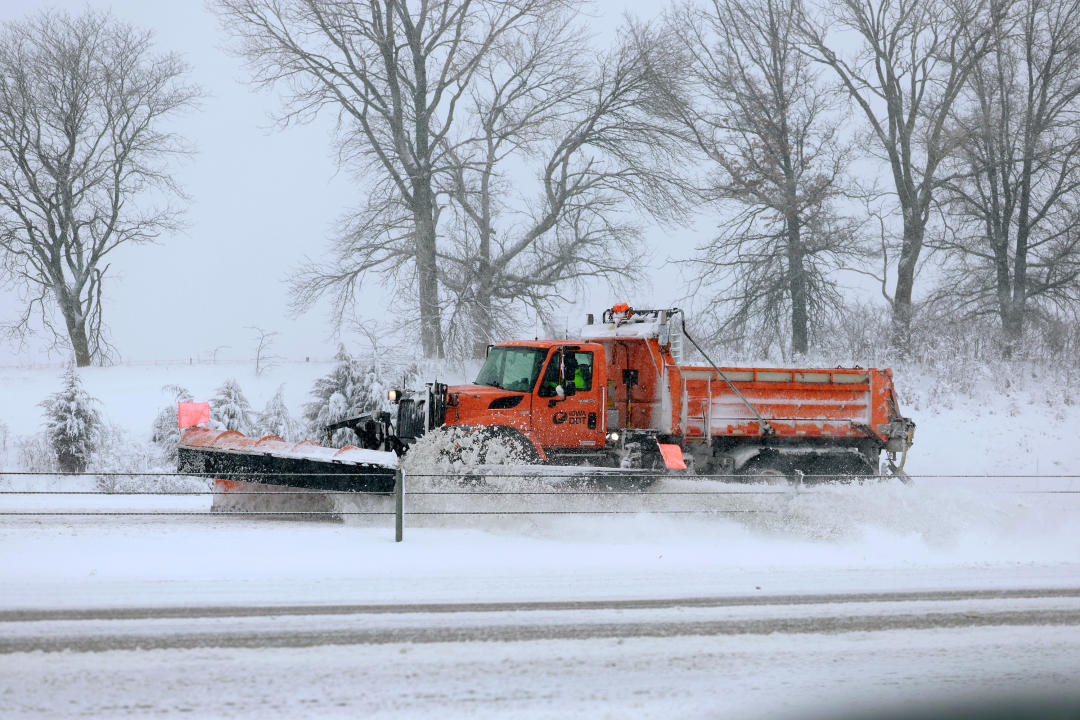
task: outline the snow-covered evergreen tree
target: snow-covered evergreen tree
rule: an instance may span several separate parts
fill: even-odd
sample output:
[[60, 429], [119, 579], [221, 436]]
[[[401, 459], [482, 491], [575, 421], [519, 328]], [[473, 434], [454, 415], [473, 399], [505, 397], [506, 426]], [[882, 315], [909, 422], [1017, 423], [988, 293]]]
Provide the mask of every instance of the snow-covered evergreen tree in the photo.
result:
[[85, 472], [88, 463], [100, 444], [100, 435], [103, 424], [100, 414], [94, 406], [98, 401], [90, 396], [83, 388], [74, 364], [70, 362], [64, 373], [62, 389], [39, 404], [46, 410], [46, 434], [51, 450], [55, 453], [60, 470], [64, 472]]
[[296, 422], [289, 412], [283, 399], [284, 386], [281, 386], [267, 404], [262, 412], [258, 416], [257, 429], [259, 435], [275, 435], [287, 441], [299, 441], [299, 429]]
[[166, 385], [161, 389], [173, 396], [174, 401], [159, 412], [152, 425], [151, 441], [156, 445], [165, 461], [174, 466], [177, 460], [177, 445], [180, 436], [178, 424], [178, 402], [193, 402], [193, 396], [187, 389], [177, 385]]
[[[374, 365], [366, 368], [348, 353], [342, 344], [334, 358], [339, 362], [329, 374], [316, 380], [311, 393], [313, 400], [306, 404], [303, 416], [308, 434], [315, 439], [321, 439], [324, 426], [365, 412], [383, 409], [385, 402], [385, 390]], [[355, 434], [349, 430], [338, 430], [330, 441], [333, 446], [340, 447], [358, 442]]]
[[253, 412], [251, 407], [235, 379], [230, 378], [225, 381], [222, 386], [218, 388], [216, 396], [210, 400], [211, 416], [211, 423], [220, 425], [223, 429], [234, 430], [251, 435], [253, 426]]

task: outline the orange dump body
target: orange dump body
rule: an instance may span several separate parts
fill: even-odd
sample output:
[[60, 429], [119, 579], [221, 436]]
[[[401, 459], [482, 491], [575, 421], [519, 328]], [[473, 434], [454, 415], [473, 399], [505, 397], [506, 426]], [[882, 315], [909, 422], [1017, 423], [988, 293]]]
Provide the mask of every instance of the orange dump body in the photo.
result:
[[[661, 346], [656, 338], [619, 337], [599, 340], [608, 351], [608, 397], [609, 427], [649, 428], [683, 438], [688, 444], [722, 436], [740, 437], [762, 435], [761, 424], [754, 410], [768, 423], [776, 437], [866, 437], [870, 434], [887, 443], [889, 433], [880, 427], [898, 416], [890, 370], [851, 368], [775, 368], [719, 367], [726, 380], [711, 366], [677, 365], [668, 347]], [[626, 369], [637, 371], [636, 383], [631, 385], [620, 382]], [[746, 402], [736, 394], [731, 385], [741, 393]]]
[[[875, 430], [876, 426], [887, 424], [891, 420], [890, 407], [895, 407], [890, 370], [854, 369], [722, 368], [723, 374], [768, 423], [777, 437], [839, 437], [877, 435], [884, 443], [888, 438], [886, 433]], [[688, 441], [701, 440], [714, 436], [733, 436], [756, 435], [761, 432], [761, 422], [713, 368], [684, 366], [668, 368], [669, 383], [678, 390], [670, 419], [673, 433], [685, 436]]]

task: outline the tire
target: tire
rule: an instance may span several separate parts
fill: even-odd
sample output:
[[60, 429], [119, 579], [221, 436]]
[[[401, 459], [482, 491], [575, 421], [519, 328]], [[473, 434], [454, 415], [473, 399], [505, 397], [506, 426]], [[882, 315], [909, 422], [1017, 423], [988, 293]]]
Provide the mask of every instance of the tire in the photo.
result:
[[539, 456], [531, 442], [521, 433], [511, 428], [497, 427], [489, 427], [478, 430], [480, 446], [477, 456], [481, 463], [514, 465], [519, 464], [539, 464]]
[[794, 470], [789, 460], [781, 454], [773, 452], [763, 452], [745, 464], [739, 473], [743, 482], [773, 485], [784, 485], [793, 484], [796, 480]]
[[806, 482], [816, 484], [843, 484], [858, 483], [875, 476], [875, 469], [866, 461], [865, 457], [851, 453], [833, 453], [819, 455], [804, 471], [807, 475]]

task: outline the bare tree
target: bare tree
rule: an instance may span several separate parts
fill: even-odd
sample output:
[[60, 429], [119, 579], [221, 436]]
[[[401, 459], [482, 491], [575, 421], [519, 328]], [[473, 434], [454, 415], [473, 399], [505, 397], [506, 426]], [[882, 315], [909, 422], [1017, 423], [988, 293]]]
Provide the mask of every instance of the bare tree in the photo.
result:
[[[188, 151], [180, 138], [164, 129], [163, 122], [178, 111], [191, 106], [200, 92], [182, 81], [188, 67], [174, 54], [153, 54], [150, 32], [140, 31], [105, 14], [89, 11], [79, 16], [47, 11], [24, 21], [8, 23], [0, 31], [0, 260], [5, 277], [17, 287], [25, 304], [7, 330], [19, 336], [28, 332], [36, 315], [58, 343], [66, 336], [79, 367], [105, 359], [109, 348], [104, 336], [103, 284], [109, 268], [108, 257], [120, 245], [150, 242], [177, 225], [178, 211], [161, 203], [171, 195], [183, 197], [168, 172], [168, 161]], [[62, 330], [53, 325], [53, 307], [59, 308], [64, 325]]]
[[331, 293], [340, 318], [353, 302], [356, 289], [369, 270], [400, 278], [407, 266], [413, 273], [404, 284], [418, 303], [422, 346], [426, 357], [444, 354], [436, 249], [440, 207], [433, 179], [445, 163], [443, 142], [454, 125], [458, 105], [487, 53], [504, 33], [532, 21], [546, 7], [563, 0], [442, 0], [412, 4], [402, 0], [218, 0], [217, 7], [227, 28], [239, 39], [241, 54], [249, 60], [257, 85], [287, 87], [289, 99], [283, 122], [302, 120], [327, 110], [338, 120], [339, 159], [368, 181], [368, 201], [344, 227], [328, 263], [310, 263], [294, 281], [294, 300], [302, 309], [324, 294]]
[[[475, 356], [526, 308], [542, 316], [588, 278], [616, 280], [637, 277], [643, 258], [638, 223], [626, 213], [631, 206], [668, 220], [681, 214], [679, 177], [673, 168], [680, 151], [678, 136], [648, 113], [657, 93], [655, 75], [666, 72], [663, 36], [648, 28], [627, 28], [622, 45], [588, 63], [581, 60], [592, 56], [576, 12], [552, 13], [526, 31], [505, 39], [481, 66], [465, 111], [471, 134], [446, 141], [452, 170], [439, 178], [451, 202], [450, 240], [440, 247], [440, 278], [449, 296], [452, 315], [448, 325]], [[538, 180], [531, 193], [522, 190], [523, 166], [530, 169]]]
[[[948, 123], [954, 105], [974, 67], [987, 52], [992, 40], [990, 17], [1001, 12], [1007, 0], [831, 0], [824, 17], [817, 23], [804, 14], [800, 19], [800, 37], [809, 56], [832, 70], [869, 124], [872, 141], [889, 165], [902, 222], [902, 230], [892, 304], [892, 342], [902, 351], [907, 348], [912, 315], [914, 280], [936, 194], [942, 183], [942, 164], [955, 148], [958, 138]], [[839, 54], [827, 31], [839, 29], [860, 39], [861, 45], [856, 53]]]
[[1075, 309], [1080, 298], [1080, 36], [1080, 2], [1076, 0], [1024, 0], [1015, 6], [1016, 17], [996, 17], [993, 50], [972, 70], [966, 91], [971, 101], [957, 115], [966, 140], [957, 153], [957, 178], [948, 184], [946, 213], [952, 229], [942, 244], [954, 261], [939, 293], [962, 316], [996, 314], [1000, 320], [1006, 354], [1010, 354], [1021, 344], [1027, 320], [1031, 312]]
[[282, 360], [281, 356], [271, 353], [275, 337], [279, 335], [279, 331], [268, 331], [260, 327], [250, 326], [246, 328], [254, 332], [255, 338], [255, 351], [254, 359], [256, 376], [260, 376], [266, 371], [277, 365]]
[[693, 262], [698, 285], [716, 293], [722, 307], [731, 309], [720, 330], [741, 335], [764, 327], [790, 339], [793, 353], [806, 353], [814, 324], [841, 301], [831, 273], [860, 250], [850, 223], [839, 219], [831, 206], [842, 192], [847, 151], [837, 139], [836, 99], [819, 85], [810, 60], [794, 46], [801, 0], [714, 0], [705, 8], [685, 4], [670, 16], [686, 50], [685, 84], [671, 92], [673, 113], [712, 167], [703, 193], [710, 204], [731, 206], [735, 213], [722, 223], [720, 236], [699, 248]]

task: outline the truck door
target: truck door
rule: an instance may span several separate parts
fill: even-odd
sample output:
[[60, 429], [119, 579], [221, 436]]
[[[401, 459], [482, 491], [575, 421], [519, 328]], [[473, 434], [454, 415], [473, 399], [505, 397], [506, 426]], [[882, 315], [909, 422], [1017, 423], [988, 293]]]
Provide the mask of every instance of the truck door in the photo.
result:
[[554, 350], [549, 357], [547, 365], [535, 392], [532, 416], [534, 435], [542, 448], [575, 449], [601, 448], [604, 444], [603, 404], [602, 400], [604, 368], [603, 350], [598, 346], [563, 346]]

